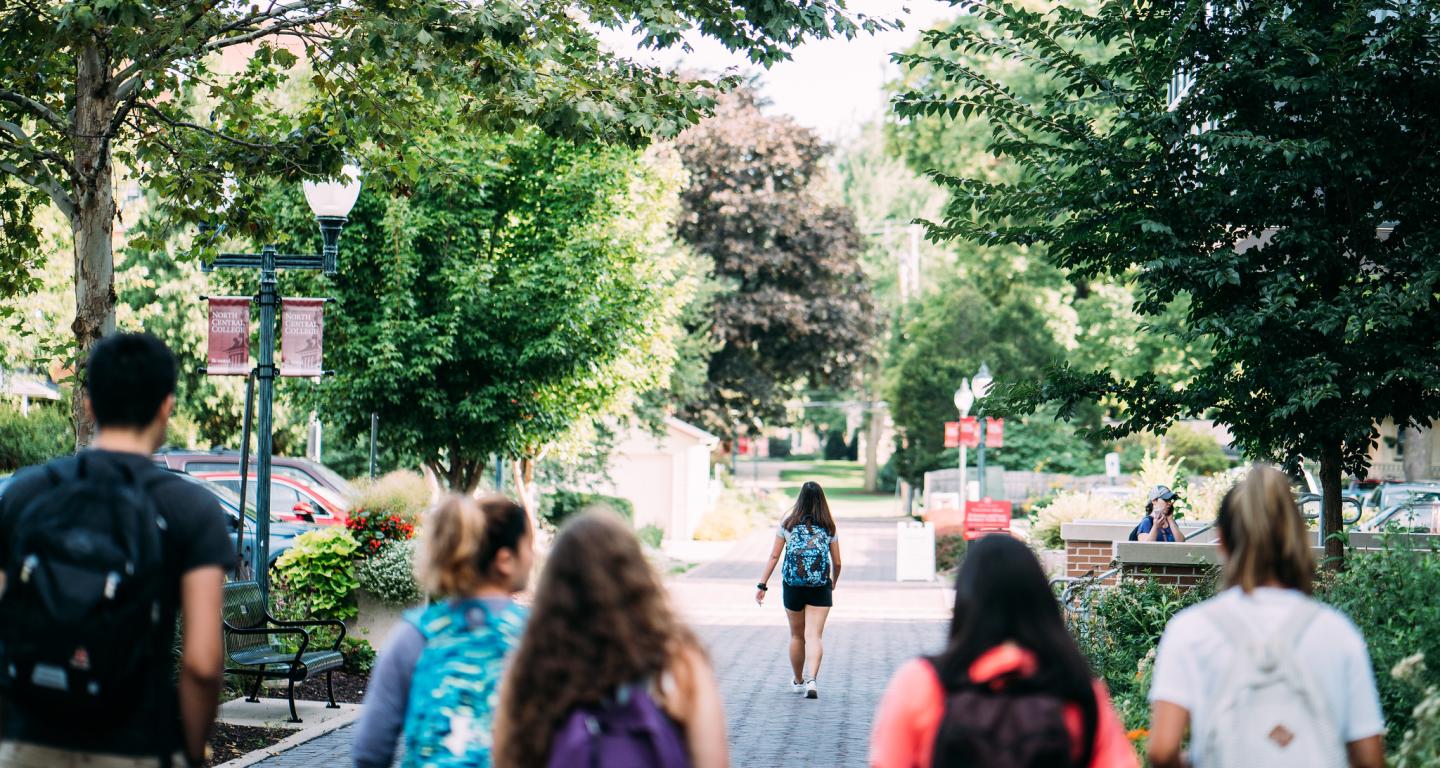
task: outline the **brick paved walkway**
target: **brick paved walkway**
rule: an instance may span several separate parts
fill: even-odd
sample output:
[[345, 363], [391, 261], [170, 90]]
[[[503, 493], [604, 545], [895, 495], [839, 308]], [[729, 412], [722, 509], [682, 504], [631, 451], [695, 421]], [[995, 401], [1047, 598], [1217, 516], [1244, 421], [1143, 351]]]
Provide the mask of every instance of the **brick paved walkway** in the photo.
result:
[[[841, 522], [843, 573], [826, 633], [818, 701], [805, 700], [790, 692], [786, 624], [780, 602], [778, 573], [770, 582], [774, 588], [763, 609], [753, 603], [754, 586], [773, 540], [773, 529], [757, 530], [738, 544], [729, 556], [669, 582], [673, 600], [709, 648], [725, 701], [733, 765], [748, 768], [864, 766], [872, 714], [890, 674], [909, 657], [937, 651], [943, 639], [952, 595], [939, 584], [897, 584], [895, 580], [894, 520], [847, 520]], [[348, 765], [353, 726], [349, 726], [256, 764], [265, 768]]]

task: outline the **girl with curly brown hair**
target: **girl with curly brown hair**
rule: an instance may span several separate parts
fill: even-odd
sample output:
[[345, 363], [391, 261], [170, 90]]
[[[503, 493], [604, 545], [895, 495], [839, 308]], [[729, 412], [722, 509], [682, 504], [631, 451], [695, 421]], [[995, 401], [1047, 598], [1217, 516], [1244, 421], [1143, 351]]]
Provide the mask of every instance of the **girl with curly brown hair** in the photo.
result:
[[[696, 637], [672, 612], [661, 582], [646, 560], [633, 530], [616, 515], [591, 511], [566, 524], [552, 546], [533, 601], [528, 624], [503, 685], [496, 725], [494, 755], [497, 768], [528, 768], [563, 765], [609, 765], [616, 743], [607, 741], [606, 713], [636, 699], [659, 710], [660, 727], [648, 734], [656, 739], [652, 754], [675, 756], [652, 764], [714, 768], [728, 765], [724, 712], [712, 668]], [[674, 750], [667, 753], [666, 739], [675, 741]]]

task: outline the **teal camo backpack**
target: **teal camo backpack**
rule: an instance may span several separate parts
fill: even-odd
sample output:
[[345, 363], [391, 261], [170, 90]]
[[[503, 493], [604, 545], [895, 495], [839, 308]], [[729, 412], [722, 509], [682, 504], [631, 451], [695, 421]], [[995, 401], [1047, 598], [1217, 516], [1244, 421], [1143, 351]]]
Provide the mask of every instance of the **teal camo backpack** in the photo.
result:
[[492, 723], [499, 701], [499, 686], [508, 656], [519, 643], [527, 616], [525, 609], [512, 604], [498, 611], [489, 609], [478, 599], [440, 603], [408, 612], [405, 618], [421, 632], [426, 644], [417, 661], [410, 688], [404, 732], [404, 765], [429, 768], [456, 766], [487, 768], [492, 764]]
[[830, 547], [832, 535], [808, 517], [791, 528], [787, 540], [782, 567], [782, 577], [784, 584], [791, 586], [817, 587], [829, 584], [831, 565]]

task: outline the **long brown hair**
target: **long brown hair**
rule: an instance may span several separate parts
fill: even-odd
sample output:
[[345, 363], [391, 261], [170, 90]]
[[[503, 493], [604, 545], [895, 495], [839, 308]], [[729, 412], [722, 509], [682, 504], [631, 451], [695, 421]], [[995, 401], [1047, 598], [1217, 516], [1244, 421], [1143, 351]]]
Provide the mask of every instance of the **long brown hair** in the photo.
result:
[[551, 548], [534, 599], [528, 624], [502, 688], [500, 708], [496, 715], [494, 759], [498, 768], [524, 768], [546, 764], [554, 734], [573, 707], [598, 703], [624, 685], [661, 677], [681, 650], [700, 649], [691, 632], [672, 612], [659, 579], [646, 560], [634, 532], [621, 519], [609, 512], [588, 512], [566, 524]]
[[810, 481], [803, 484], [795, 503], [782, 522], [782, 526], [787, 532], [808, 519], [811, 524], [823, 528], [833, 537], [836, 532], [836, 525], [823, 490], [818, 483]]
[[1308, 532], [1294, 499], [1288, 478], [1275, 468], [1256, 465], [1222, 500], [1217, 517], [1217, 526], [1228, 555], [1223, 569], [1226, 586], [1240, 586], [1246, 593], [1271, 580], [1307, 594], [1311, 593], [1315, 565]]

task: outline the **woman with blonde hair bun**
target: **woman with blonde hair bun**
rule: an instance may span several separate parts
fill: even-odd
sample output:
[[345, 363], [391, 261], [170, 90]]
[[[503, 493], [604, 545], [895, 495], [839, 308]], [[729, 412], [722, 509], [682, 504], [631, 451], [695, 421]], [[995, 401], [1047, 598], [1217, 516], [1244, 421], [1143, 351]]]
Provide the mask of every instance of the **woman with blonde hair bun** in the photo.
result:
[[533, 560], [533, 534], [524, 508], [499, 494], [476, 499], [449, 494], [423, 517], [415, 565], [416, 579], [433, 603], [409, 612], [388, 637], [385, 649], [373, 669], [352, 751], [356, 768], [389, 768], [403, 729], [405, 766], [491, 766], [492, 723], [505, 662], [518, 643], [526, 618], [525, 610], [512, 601], [512, 595], [526, 587]]
[[610, 512], [588, 512], [568, 522], [552, 544], [534, 596], [529, 623], [505, 680], [496, 726], [495, 765], [505, 768], [643, 768], [647, 766], [717, 768], [728, 765], [724, 712], [712, 668], [696, 637], [672, 610], [663, 587], [628, 524]]
[[1150, 693], [1152, 710], [1148, 757], [1155, 768], [1182, 766], [1181, 746], [1188, 728], [1191, 748], [1189, 764], [1197, 768], [1239, 768], [1243, 766], [1326, 768], [1382, 768], [1385, 727], [1365, 639], [1347, 617], [1311, 598], [1315, 539], [1297, 508], [1288, 478], [1276, 469], [1258, 465], [1222, 499], [1217, 519], [1225, 589], [1214, 597], [1177, 614], [1167, 625], [1158, 647]]

